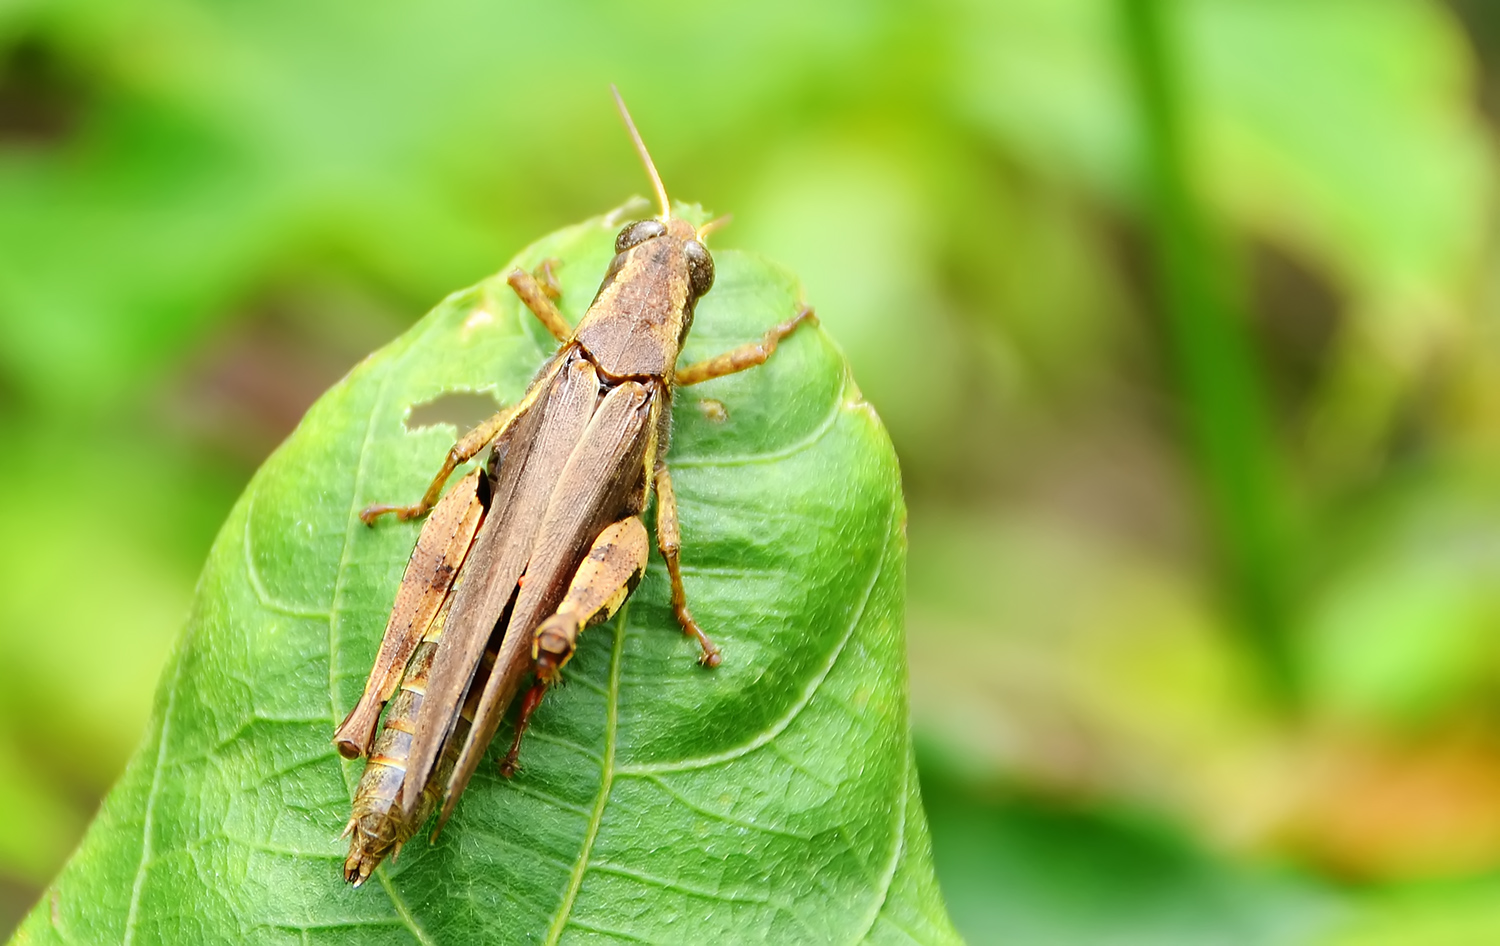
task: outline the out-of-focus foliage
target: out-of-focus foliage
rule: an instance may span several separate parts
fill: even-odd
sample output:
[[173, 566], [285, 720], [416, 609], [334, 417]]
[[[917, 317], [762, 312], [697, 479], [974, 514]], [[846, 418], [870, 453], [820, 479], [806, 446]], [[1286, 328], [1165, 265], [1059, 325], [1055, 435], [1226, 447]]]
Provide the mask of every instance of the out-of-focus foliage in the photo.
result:
[[[752, 247], [795, 269], [897, 442], [911, 510], [910, 632], [915, 723], [939, 762], [925, 768], [937, 860], [953, 914], [973, 942], [1455, 944], [1494, 938], [1489, 894], [1500, 866], [1500, 581], [1500, 331], [1496, 327], [1494, 63], [1500, 24], [1480, 0], [952, 0], [933, 3], [592, 4], [379, 6], [23, 0], [0, 11], [0, 651], [9, 673], [0, 694], [0, 869], [17, 913], [54, 870], [141, 731], [157, 666], [182, 618], [210, 538], [245, 479], [320, 390], [452, 288], [474, 282], [535, 237], [645, 189], [604, 89], [619, 82], [674, 194], [737, 215], [717, 244]], [[1206, 425], [1264, 467], [1264, 490], [1275, 554], [1248, 566], [1228, 554], [1237, 533], [1208, 512], [1217, 486], [1192, 424]], [[1236, 346], [1214, 354], [1185, 346], [1161, 287], [1200, 271]], [[1243, 369], [1265, 431], [1241, 431], [1200, 404], [1192, 381]], [[1203, 231], [1174, 257], [1152, 176], [1167, 165]], [[1142, 74], [1163, 74], [1181, 141], [1171, 166], [1140, 94]], [[1279, 624], [1269, 636], [1235, 595], [1238, 580], [1274, 590]], [[1144, 62], [1127, 26], [1156, 18], [1163, 62]], [[1268, 641], [1288, 655], [1294, 690], [1267, 688]]]

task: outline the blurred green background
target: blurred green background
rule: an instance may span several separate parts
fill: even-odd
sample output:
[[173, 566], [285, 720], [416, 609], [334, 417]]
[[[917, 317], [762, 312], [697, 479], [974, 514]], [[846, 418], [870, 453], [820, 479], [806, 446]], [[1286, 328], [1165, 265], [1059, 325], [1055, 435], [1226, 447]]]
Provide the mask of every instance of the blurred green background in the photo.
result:
[[648, 190], [606, 91], [619, 82], [674, 195], [737, 217], [715, 242], [764, 252], [796, 270], [897, 442], [910, 506], [910, 641], [913, 713], [939, 872], [954, 919], [971, 942], [1050, 946], [1483, 944], [1500, 942], [1500, 288], [1494, 131], [1500, 107], [1500, 8], [1480, 0], [1002, 0], [552, 4], [13, 0], [0, 5], [0, 667], [0, 927], [9, 928], [59, 866], [132, 749], [213, 532], [249, 475], [323, 388], [446, 294], [491, 272], [531, 239]]

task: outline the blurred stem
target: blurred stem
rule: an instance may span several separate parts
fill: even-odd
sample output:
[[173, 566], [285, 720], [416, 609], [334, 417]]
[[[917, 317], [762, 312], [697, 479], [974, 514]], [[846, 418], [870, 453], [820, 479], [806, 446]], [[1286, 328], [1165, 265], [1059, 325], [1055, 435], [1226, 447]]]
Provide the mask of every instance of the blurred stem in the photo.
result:
[[1142, 157], [1155, 276], [1176, 375], [1177, 392], [1224, 581], [1235, 608], [1245, 644], [1260, 666], [1269, 690], [1288, 710], [1296, 706], [1297, 688], [1290, 651], [1286, 587], [1283, 501], [1258, 367], [1222, 249], [1213, 238], [1205, 212], [1194, 194], [1181, 120], [1180, 90], [1169, 29], [1174, 0], [1121, 0], [1127, 66], [1134, 84], [1142, 130]]

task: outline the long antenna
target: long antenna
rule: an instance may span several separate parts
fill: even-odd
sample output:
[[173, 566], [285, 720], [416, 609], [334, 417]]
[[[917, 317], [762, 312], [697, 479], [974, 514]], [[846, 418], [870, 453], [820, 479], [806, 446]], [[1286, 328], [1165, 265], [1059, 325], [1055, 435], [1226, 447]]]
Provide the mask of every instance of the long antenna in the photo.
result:
[[669, 199], [663, 182], [616, 86], [612, 83], [610, 87], [628, 131], [652, 181], [662, 212], [663, 219], [669, 219], [671, 215]]
[[698, 228], [696, 232], [696, 237], [699, 241], [703, 241], [712, 233], [730, 224], [733, 220], [733, 214], [725, 214], [725, 215], [712, 219]]

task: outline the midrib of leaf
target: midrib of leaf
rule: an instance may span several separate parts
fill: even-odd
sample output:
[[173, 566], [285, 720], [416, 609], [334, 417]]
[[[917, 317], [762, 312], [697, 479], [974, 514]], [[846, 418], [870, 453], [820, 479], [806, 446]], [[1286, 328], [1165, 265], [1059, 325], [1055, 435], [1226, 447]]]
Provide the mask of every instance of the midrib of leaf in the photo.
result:
[[601, 778], [599, 790], [577, 861], [574, 866], [566, 892], [548, 932], [545, 946], [555, 946], [566, 927], [584, 877], [612, 787], [615, 768], [614, 764], [618, 718], [618, 700], [624, 640], [627, 632], [630, 606], [627, 600], [618, 618], [611, 657], [609, 687], [606, 696], [606, 720], [604, 753], [601, 765]]

